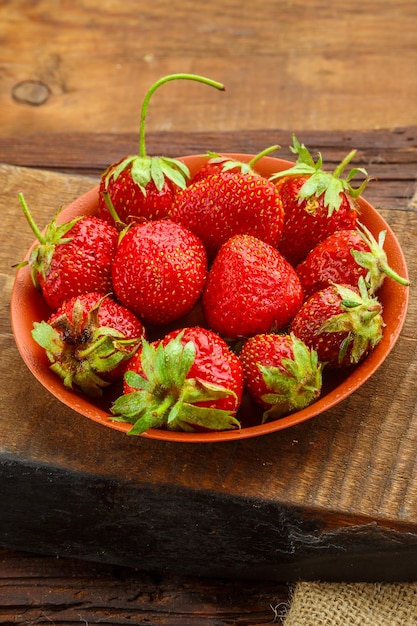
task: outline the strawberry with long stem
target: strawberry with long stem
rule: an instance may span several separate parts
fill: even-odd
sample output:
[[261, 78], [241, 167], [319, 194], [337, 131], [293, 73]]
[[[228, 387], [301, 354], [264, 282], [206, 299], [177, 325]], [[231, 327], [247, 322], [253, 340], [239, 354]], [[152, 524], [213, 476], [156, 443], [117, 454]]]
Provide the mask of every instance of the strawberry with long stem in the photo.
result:
[[94, 291], [105, 293], [112, 291], [112, 264], [117, 247], [119, 232], [114, 226], [95, 216], [77, 216], [72, 221], [58, 224], [58, 212], [42, 233], [33, 218], [22, 193], [19, 193], [18, 197], [24, 213], [31, 228], [37, 239], [37, 243], [32, 248], [28, 259], [14, 265], [19, 268], [29, 264], [33, 284], [40, 289], [50, 309], [56, 309], [65, 301], [74, 296]]
[[159, 87], [170, 81], [182, 79], [200, 82], [220, 90], [225, 89], [223, 84], [202, 76], [184, 73], [179, 73], [162, 77], [151, 86], [144, 98], [141, 110], [140, 118], [138, 154], [128, 156], [117, 162], [110, 165], [102, 175], [99, 190], [99, 212], [100, 216], [112, 222], [105, 196], [106, 192], [120, 218], [124, 223], [139, 219], [157, 219], [165, 217], [174, 197], [176, 190], [185, 187], [190, 176], [189, 168], [179, 160], [164, 156], [151, 156], [147, 154], [145, 137], [146, 133], [146, 121], [149, 104], [152, 96]]
[[[343, 179], [342, 174], [355, 155], [357, 150], [352, 150], [332, 172], [324, 170], [321, 154], [315, 163], [310, 151], [294, 135], [291, 149], [297, 156], [297, 162], [293, 167], [276, 173], [270, 178], [277, 186], [285, 209], [285, 222], [278, 248], [291, 264], [296, 265], [305, 258], [310, 250], [336, 230], [355, 228], [358, 219], [357, 200], [364, 190], [369, 180], [366, 170], [362, 168], [352, 168]], [[358, 173], [365, 177], [361, 184], [355, 189], [350, 182]]]
[[380, 231], [377, 240], [366, 226], [358, 222], [357, 229], [340, 230], [333, 233], [309, 252], [305, 260], [296, 267], [306, 297], [319, 290], [324, 288], [333, 283], [357, 285], [360, 275], [364, 277], [370, 293], [376, 293], [387, 277], [405, 286], [409, 285], [408, 278], [400, 276], [390, 267], [384, 247], [386, 231]]

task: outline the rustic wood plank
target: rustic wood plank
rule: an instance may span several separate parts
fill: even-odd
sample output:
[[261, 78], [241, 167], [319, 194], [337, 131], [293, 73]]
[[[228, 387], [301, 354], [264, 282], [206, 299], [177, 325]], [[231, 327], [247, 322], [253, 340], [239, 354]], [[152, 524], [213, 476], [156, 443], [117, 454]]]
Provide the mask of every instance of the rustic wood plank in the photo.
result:
[[258, 584], [254, 582], [206, 580], [192, 577], [164, 576], [139, 572], [133, 569], [63, 558], [59, 559], [0, 549], [0, 621], [4, 624], [45, 624], [50, 623], [70, 625], [107, 623], [116, 626], [124, 624], [140, 625], [148, 623], [170, 626], [241, 626], [259, 624], [281, 623], [280, 618], [288, 607], [289, 591], [288, 586], [275, 583]]
[[[297, 138], [308, 146], [315, 158], [320, 151], [328, 169], [335, 167], [350, 150], [358, 150], [352, 165], [366, 168], [370, 176], [377, 179], [368, 186], [365, 195], [368, 200], [376, 205], [392, 209], [405, 207], [416, 191], [416, 171], [417, 127], [388, 130], [356, 131], [296, 131]], [[98, 177], [109, 164], [137, 150], [137, 135], [127, 133], [119, 135], [112, 133], [59, 133], [46, 135], [32, 135], [9, 138], [0, 137], [0, 162], [61, 172], [76, 173]], [[293, 160], [294, 156], [289, 148], [292, 143], [292, 132], [280, 129], [261, 129], [256, 131], [198, 132], [153, 132], [148, 135], [149, 152], [174, 157], [179, 155], [205, 153], [206, 151], [256, 153], [271, 145], [277, 144], [282, 147], [275, 153], [277, 157]]]
[[166, 86], [153, 100], [150, 124], [154, 130], [232, 130], [282, 127], [322, 130], [356, 128], [391, 128], [415, 123], [417, 84], [412, 78], [415, 73], [415, 32], [417, 5], [410, 0], [401, 0], [376, 6], [373, 0], [354, 0], [336, 8], [325, 0], [317, 0], [313, 3], [258, 0], [243, 4], [238, 0], [213, 0], [200, 6], [197, 13], [191, 0], [182, 1], [174, 9], [168, 0], [158, 0], [138, 7], [136, 0], [125, 0], [122, 8], [116, 0], [82, 2], [78, 0], [64, 5], [23, 0], [18, 3], [2, 3], [0, 10], [1, 37], [0, 136], [28, 134], [35, 128], [40, 132], [89, 132], [135, 132], [138, 125], [140, 103], [148, 87], [162, 75], [189, 70], [225, 82], [227, 90], [224, 94], [200, 85], [182, 84]]

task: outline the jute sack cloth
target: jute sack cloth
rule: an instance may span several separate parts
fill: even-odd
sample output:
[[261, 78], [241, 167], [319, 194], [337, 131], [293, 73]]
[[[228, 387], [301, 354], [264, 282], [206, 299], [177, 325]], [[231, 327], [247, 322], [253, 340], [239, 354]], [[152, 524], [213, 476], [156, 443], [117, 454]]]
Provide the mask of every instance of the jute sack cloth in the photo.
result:
[[284, 626], [417, 626], [417, 583], [327, 583], [301, 582], [296, 584], [290, 602], [289, 608], [283, 622]]

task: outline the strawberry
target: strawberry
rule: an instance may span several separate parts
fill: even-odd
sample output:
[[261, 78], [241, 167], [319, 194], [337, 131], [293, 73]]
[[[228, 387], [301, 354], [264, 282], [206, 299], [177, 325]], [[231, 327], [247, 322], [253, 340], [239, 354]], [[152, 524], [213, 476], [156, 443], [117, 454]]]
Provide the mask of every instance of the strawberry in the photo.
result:
[[114, 256], [116, 252], [119, 233], [117, 229], [95, 216], [80, 216], [64, 224], [57, 224], [57, 214], [47, 226], [44, 235], [40, 232], [31, 215], [22, 194], [19, 194], [19, 200], [30, 225], [39, 243], [32, 248], [28, 261], [23, 261], [14, 267], [20, 267], [29, 264], [34, 285], [40, 289], [49, 307], [55, 311], [63, 302], [74, 296], [95, 291], [106, 293], [112, 291], [112, 280], [111, 269]]
[[113, 223], [113, 211], [120, 221], [126, 224], [139, 219], [160, 219], [166, 216], [177, 189], [185, 187], [190, 175], [188, 168], [179, 160], [163, 156], [158, 156], [151, 157], [147, 155], [145, 141], [145, 122], [150, 98], [158, 87], [171, 80], [182, 79], [193, 80], [207, 84], [223, 91], [225, 87], [220, 83], [200, 76], [189, 74], [174, 74], [163, 77], [153, 84], [146, 94], [142, 105], [139, 136], [139, 152], [135, 155], [130, 155], [110, 165], [102, 175], [99, 188], [99, 216]]
[[401, 277], [389, 266], [386, 254], [383, 248], [386, 232], [381, 230], [377, 241], [369, 230], [362, 224], [358, 223], [358, 227], [354, 229], [336, 231], [310, 251], [305, 260], [296, 267], [306, 297], [333, 283], [347, 284], [357, 286], [360, 275], [365, 278], [370, 293], [375, 293], [381, 286], [386, 276], [404, 285], [408, 285], [410, 281]]
[[303, 260], [311, 249], [336, 230], [355, 228], [358, 214], [356, 200], [363, 191], [368, 181], [367, 177], [356, 190], [351, 186], [350, 181], [358, 172], [367, 175], [365, 170], [361, 168], [352, 169], [344, 180], [340, 176], [357, 151], [351, 151], [333, 173], [323, 171], [321, 155], [315, 163], [308, 149], [293, 136], [293, 146], [291, 150], [299, 156], [294, 167], [274, 174], [270, 179], [276, 183], [285, 209], [285, 224], [278, 248], [291, 264], [295, 266]]
[[[148, 158], [141, 160], [137, 155], [123, 159], [111, 165], [102, 175], [99, 188], [99, 202], [98, 209], [100, 217], [112, 224], [119, 222], [126, 224], [135, 221], [163, 218], [167, 215], [175, 194], [176, 185], [180, 186], [184, 184], [181, 179], [189, 175], [183, 164], [169, 164], [169, 160], [165, 157], [163, 162], [166, 167], [168, 173], [162, 176], [162, 184], [153, 179]], [[177, 184], [172, 180], [177, 175]], [[141, 169], [146, 169], [149, 171], [145, 173]], [[162, 163], [158, 164], [162, 170]], [[114, 213], [118, 216], [115, 220]], [[141, 184], [141, 178], [145, 180]]]
[[53, 371], [62, 379], [65, 386], [79, 390], [90, 397], [101, 397], [102, 389], [118, 378], [123, 376], [127, 362], [136, 351], [144, 335], [144, 328], [141, 322], [129, 311], [116, 302], [109, 296], [94, 292], [74, 297], [65, 302], [56, 312], [52, 313], [47, 321], [35, 322], [32, 334], [35, 341], [45, 349]]
[[204, 242], [209, 260], [212, 260], [222, 245], [232, 236], [238, 234], [251, 234], [274, 246], [279, 242], [283, 226], [284, 214], [280, 195], [273, 183], [259, 175], [247, 173], [225, 171], [207, 176], [178, 192], [170, 212], [171, 219], [183, 224], [198, 236]]
[[265, 149], [256, 155], [248, 162], [242, 161], [229, 156], [211, 152], [208, 153], [209, 160], [196, 172], [192, 178], [192, 182], [196, 182], [210, 175], [225, 172], [239, 172], [249, 174], [257, 174], [256, 165], [263, 157], [280, 148], [278, 145], [274, 145]]
[[310, 348], [293, 334], [260, 334], [248, 339], [244, 344], [239, 354], [243, 369], [246, 388], [252, 398], [265, 409], [263, 416], [263, 422], [270, 418], [275, 419], [308, 406], [320, 396], [322, 385], [322, 373], [323, 365], [319, 363], [316, 352]]
[[143, 341], [141, 347], [131, 361], [125, 375], [124, 392], [114, 403], [111, 409], [116, 421], [128, 422], [134, 425], [128, 434], [140, 434], [151, 428], [163, 428], [182, 431], [219, 430], [239, 428], [240, 424], [235, 416], [241, 402], [243, 389], [243, 373], [241, 364], [238, 358], [217, 334], [209, 330], [196, 327], [189, 327], [173, 331], [161, 339], [151, 343]]
[[202, 299], [203, 312], [209, 327], [228, 339], [237, 339], [284, 328], [292, 319], [303, 301], [303, 294], [300, 281], [294, 269], [275, 248], [251, 235], [235, 235], [223, 245], [210, 268]]
[[181, 225], [166, 219], [146, 222], [142, 224], [131, 225], [123, 234], [114, 259], [112, 270], [114, 292], [121, 303], [132, 311], [144, 322], [158, 325], [165, 324], [177, 319], [191, 311], [201, 294], [207, 276], [207, 259], [203, 244], [195, 235]]
[[319, 360], [325, 363], [330, 367], [341, 367], [355, 365], [360, 362], [374, 349], [381, 339], [383, 330], [382, 306], [376, 297], [368, 294], [364, 278], [360, 277], [357, 288], [349, 285], [331, 285], [309, 297], [301, 307], [290, 325], [290, 331], [303, 341], [311, 348], [317, 351]]

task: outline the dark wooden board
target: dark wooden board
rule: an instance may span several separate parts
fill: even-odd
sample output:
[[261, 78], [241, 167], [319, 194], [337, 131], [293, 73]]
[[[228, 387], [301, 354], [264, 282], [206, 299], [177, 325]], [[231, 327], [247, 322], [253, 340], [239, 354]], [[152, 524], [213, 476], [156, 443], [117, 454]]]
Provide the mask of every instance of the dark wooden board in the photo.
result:
[[[3, 232], [10, 243], [2, 248], [2, 272], [1, 373], [3, 392], [1, 414], [0, 465], [2, 508], [0, 515], [0, 544], [7, 547], [75, 557], [166, 573], [284, 581], [304, 578], [389, 580], [415, 579], [417, 572], [417, 469], [416, 460], [417, 432], [415, 374], [416, 361], [415, 296], [412, 289], [409, 314], [397, 346], [379, 371], [353, 396], [326, 413], [292, 429], [256, 439], [217, 445], [166, 444], [139, 438], [129, 438], [79, 416], [49, 396], [25, 368], [17, 352], [8, 321], [8, 306], [13, 276], [11, 265], [22, 257], [33, 237], [25, 228], [16, 200], [17, 189], [23, 189], [39, 223], [46, 223], [55, 210], [94, 184], [104, 164], [135, 149], [134, 137], [91, 136], [79, 137], [53, 136], [0, 144], [0, 158], [10, 164], [1, 167]], [[417, 169], [415, 128], [364, 133], [297, 133], [312, 150], [321, 150], [327, 162], [336, 164], [348, 150], [358, 146], [359, 165], [367, 167], [375, 178], [364, 196], [377, 206], [396, 232], [408, 260], [411, 280], [415, 281], [414, 252], [417, 230], [415, 193]], [[255, 152], [276, 141], [287, 146], [291, 139], [287, 132], [267, 131], [225, 134], [212, 149]], [[148, 138], [155, 152], [178, 154], [205, 151], [210, 136], [160, 134]], [[67, 169], [67, 175], [51, 171]]]
[[251, 626], [263, 624], [280, 623], [288, 607], [289, 591], [287, 586], [271, 582], [267, 583], [206, 579], [191, 576], [165, 575], [141, 572], [134, 569], [64, 558], [54, 558], [22, 552], [0, 549], [0, 624], [62, 624], [66, 626], [84, 624], [101, 624], [142, 626], [146, 624], [155, 624], [167, 626]]

